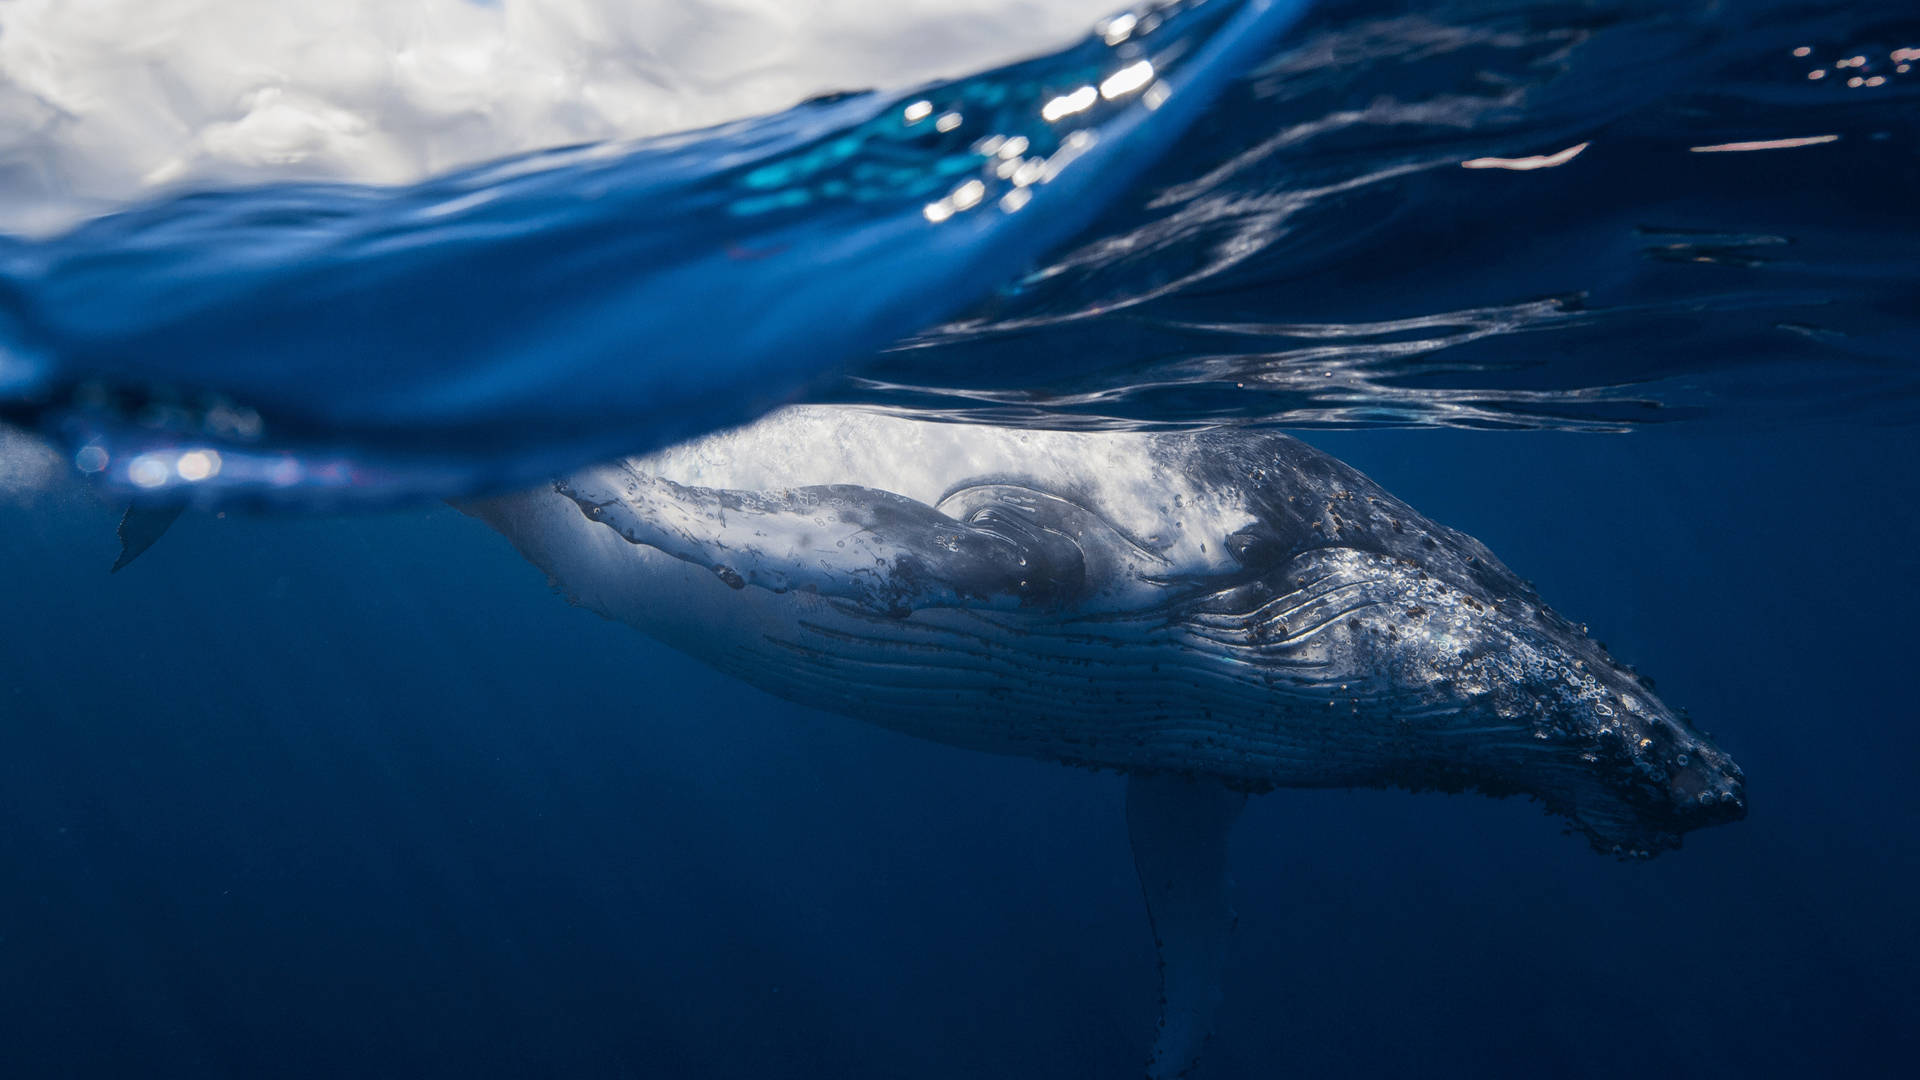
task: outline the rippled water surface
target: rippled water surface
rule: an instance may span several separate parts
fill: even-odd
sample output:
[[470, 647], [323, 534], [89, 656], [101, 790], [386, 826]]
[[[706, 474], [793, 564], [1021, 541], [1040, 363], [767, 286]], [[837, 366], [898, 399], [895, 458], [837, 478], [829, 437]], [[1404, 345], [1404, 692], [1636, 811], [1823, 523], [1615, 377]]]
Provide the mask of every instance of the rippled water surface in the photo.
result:
[[60, 236], [0, 245], [0, 405], [69, 445], [79, 466], [132, 491], [311, 505], [465, 493], [532, 482], [549, 473], [745, 421], [913, 331], [951, 315], [1070, 238], [1154, 164], [1298, 18], [1300, 0], [1168, 4], [1110, 23], [1061, 52], [969, 77], [891, 93], [830, 94], [771, 117], [630, 145], [604, 144], [532, 155], [410, 187], [283, 185], [185, 195], [94, 220]]
[[1916, 77], [1908, 60], [1920, 23], [1894, 10], [1753, 2], [1700, 4], [1324, 4], [1088, 238], [975, 312], [884, 356], [840, 393], [974, 417], [1136, 424], [1217, 420], [1323, 426], [1426, 425], [1608, 429], [1694, 417], [1904, 416], [1911, 401], [1915, 293]]
[[[635, 145], [607, 144], [517, 159], [409, 188], [266, 186], [161, 200], [54, 236], [0, 246], [0, 380], [16, 420], [55, 435], [82, 465], [125, 487], [300, 504], [451, 494], [524, 482], [556, 468], [660, 445], [803, 396], [1008, 424], [1556, 427], [1606, 430], [1699, 417], [1754, 421], [1864, 411], [1895, 418], [1912, 392], [1902, 345], [1913, 334], [1914, 22], [1894, 12], [1848, 16], [1795, 4], [1318, 4], [1294, 27], [1295, 7], [1213, 2], [1153, 15], [1038, 60], [920, 89], [825, 98], [771, 118]], [[222, 470], [183, 484], [173, 465], [198, 448], [221, 453]]]

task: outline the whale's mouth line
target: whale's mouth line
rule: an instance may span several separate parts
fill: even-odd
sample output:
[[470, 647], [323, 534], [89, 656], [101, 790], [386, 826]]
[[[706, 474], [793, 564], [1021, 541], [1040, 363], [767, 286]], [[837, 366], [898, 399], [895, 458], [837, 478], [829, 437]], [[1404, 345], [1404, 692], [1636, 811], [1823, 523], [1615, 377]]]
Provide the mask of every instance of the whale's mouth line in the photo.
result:
[[[1258, 676], [1259, 664], [1242, 663], [1232, 678], [1252, 702], [1276, 692], [1297, 703], [1335, 694], [1342, 704], [1365, 698], [1367, 713], [1351, 720], [1381, 740], [1374, 751], [1335, 752], [1320, 744], [1308, 754], [1306, 742], [1264, 746], [1255, 753], [1273, 763], [1319, 760], [1349, 770], [1323, 782], [1329, 786], [1383, 786], [1415, 791], [1477, 792], [1497, 797], [1522, 796], [1533, 800], [1598, 851], [1638, 860], [1679, 846], [1683, 834], [1699, 826], [1737, 819], [1741, 810], [1731, 807], [1692, 817], [1649, 798], [1637, 799], [1614, 783], [1611, 769], [1594, 770], [1567, 745], [1538, 741], [1526, 721], [1448, 723], [1471, 710], [1452, 703], [1392, 709], [1393, 719], [1417, 723], [1417, 729], [1399, 736], [1376, 708], [1386, 703], [1376, 688], [1345, 683], [1323, 663], [1309, 660]], [[926, 689], [954, 685], [982, 674], [998, 674], [1019, 686], [1041, 643], [1041, 664], [1060, 666], [1100, 644], [1093, 635], [1078, 639], [1067, 625], [1052, 623], [1034, 629], [1031, 620], [1005, 612], [953, 610], [938, 620], [894, 620], [873, 612], [834, 605], [834, 611], [858, 622], [801, 620], [802, 637], [770, 637], [768, 643], [801, 661], [819, 665], [820, 676], [844, 688], [855, 684], [885, 691], [911, 685]], [[1233, 739], [1210, 718], [1175, 713], [1154, 722], [1155, 735], [1163, 741]], [[1099, 767], [1113, 767], [1089, 752], [1075, 757], [1074, 738], [1060, 737], [1053, 755], [1059, 760]], [[1252, 791], [1271, 790], [1275, 782], [1223, 775], [1222, 782]], [[1131, 668], [1133, 681], [1152, 679], [1143, 664], [1113, 659], [1114, 675]], [[1163, 659], [1168, 678], [1187, 678], [1196, 669]], [[1125, 738], [1132, 725], [1100, 734], [1090, 730], [1078, 738]], [[1188, 662], [1203, 661], [1212, 648], [1182, 648]], [[1441, 752], [1443, 744], [1471, 748], [1469, 753]], [[1027, 699], [1017, 692], [1002, 700], [1009, 707]]]
[[[1292, 592], [1271, 598], [1253, 610], [1237, 615], [1222, 615], [1216, 612], [1196, 612], [1191, 621], [1195, 626], [1215, 630], [1254, 633], [1277, 625], [1287, 632], [1285, 637], [1273, 639], [1274, 644], [1311, 637], [1339, 618], [1387, 602], [1376, 596], [1362, 598], [1359, 602], [1318, 617], [1303, 625], [1289, 621], [1290, 617], [1333, 600], [1343, 594], [1388, 583], [1384, 576], [1342, 580], [1329, 588], [1316, 592], [1319, 587], [1340, 577], [1330, 573], [1303, 584]], [[1202, 635], [1222, 644], [1236, 644], [1235, 639]]]

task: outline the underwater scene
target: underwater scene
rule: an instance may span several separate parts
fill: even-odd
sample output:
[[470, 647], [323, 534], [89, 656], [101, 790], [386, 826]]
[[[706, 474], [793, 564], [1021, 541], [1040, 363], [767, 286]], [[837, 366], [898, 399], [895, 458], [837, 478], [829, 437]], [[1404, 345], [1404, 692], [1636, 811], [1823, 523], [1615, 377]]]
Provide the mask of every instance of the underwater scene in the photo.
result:
[[1172, 1078], [1904, 1076], [1918, 1053], [1920, 730], [1910, 688], [1920, 577], [1920, 6], [1767, 0], [991, 0], [145, 0], [0, 0], [0, 752], [0, 1075], [26, 1077]]

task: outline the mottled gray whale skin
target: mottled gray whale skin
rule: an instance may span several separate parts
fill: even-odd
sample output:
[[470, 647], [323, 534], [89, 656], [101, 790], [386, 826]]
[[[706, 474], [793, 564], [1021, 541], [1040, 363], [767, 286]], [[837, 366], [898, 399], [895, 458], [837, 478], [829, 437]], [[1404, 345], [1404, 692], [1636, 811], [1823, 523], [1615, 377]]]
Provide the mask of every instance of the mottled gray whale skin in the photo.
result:
[[833, 408], [802, 408], [653, 457], [579, 472], [549, 490], [472, 505], [580, 603], [631, 624], [777, 695], [944, 742], [1095, 767], [1207, 777], [1255, 794], [1278, 787], [1381, 786], [1533, 795], [1608, 852], [1651, 853], [1676, 846], [1683, 832], [1743, 816], [1742, 774], [1730, 759], [1473, 538], [1429, 520], [1350, 467], [1289, 436], [1239, 431], [1180, 434], [1040, 432], [922, 422]]
[[1163, 1020], [1149, 1076], [1183, 1076], [1205, 1039], [1233, 917], [1226, 897], [1225, 837], [1245, 796], [1281, 787], [1393, 787], [1533, 796], [1604, 852], [1641, 858], [1677, 846], [1686, 831], [1744, 817], [1743, 774], [1727, 756], [1473, 538], [1432, 522], [1353, 469], [1289, 436], [1243, 431], [1173, 434], [1044, 432], [916, 421], [841, 408], [807, 407], [649, 457], [580, 471], [543, 490], [466, 506], [505, 535], [577, 603], [632, 625], [776, 695], [948, 744], [1126, 772], [1133, 849], [1163, 955]]

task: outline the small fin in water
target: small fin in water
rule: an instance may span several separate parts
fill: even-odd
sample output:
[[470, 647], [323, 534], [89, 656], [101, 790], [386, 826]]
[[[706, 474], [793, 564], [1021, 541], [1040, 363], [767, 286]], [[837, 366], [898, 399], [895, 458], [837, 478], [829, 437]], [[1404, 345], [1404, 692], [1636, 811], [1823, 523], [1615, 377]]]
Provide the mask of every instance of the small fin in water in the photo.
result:
[[1161, 1017], [1153, 1051], [1147, 1065], [1148, 1080], [1168, 1080], [1189, 1075], [1213, 1029], [1214, 1015], [1221, 996], [1220, 984], [1237, 918], [1229, 899], [1228, 838], [1247, 798], [1216, 783], [1163, 774], [1130, 775], [1125, 799], [1128, 828], [1137, 871], [1150, 914], [1160, 958]]
[[185, 510], [184, 504], [149, 506], [134, 504], [127, 508], [116, 533], [121, 543], [121, 551], [110, 572], [116, 573], [130, 564], [159, 540]]

